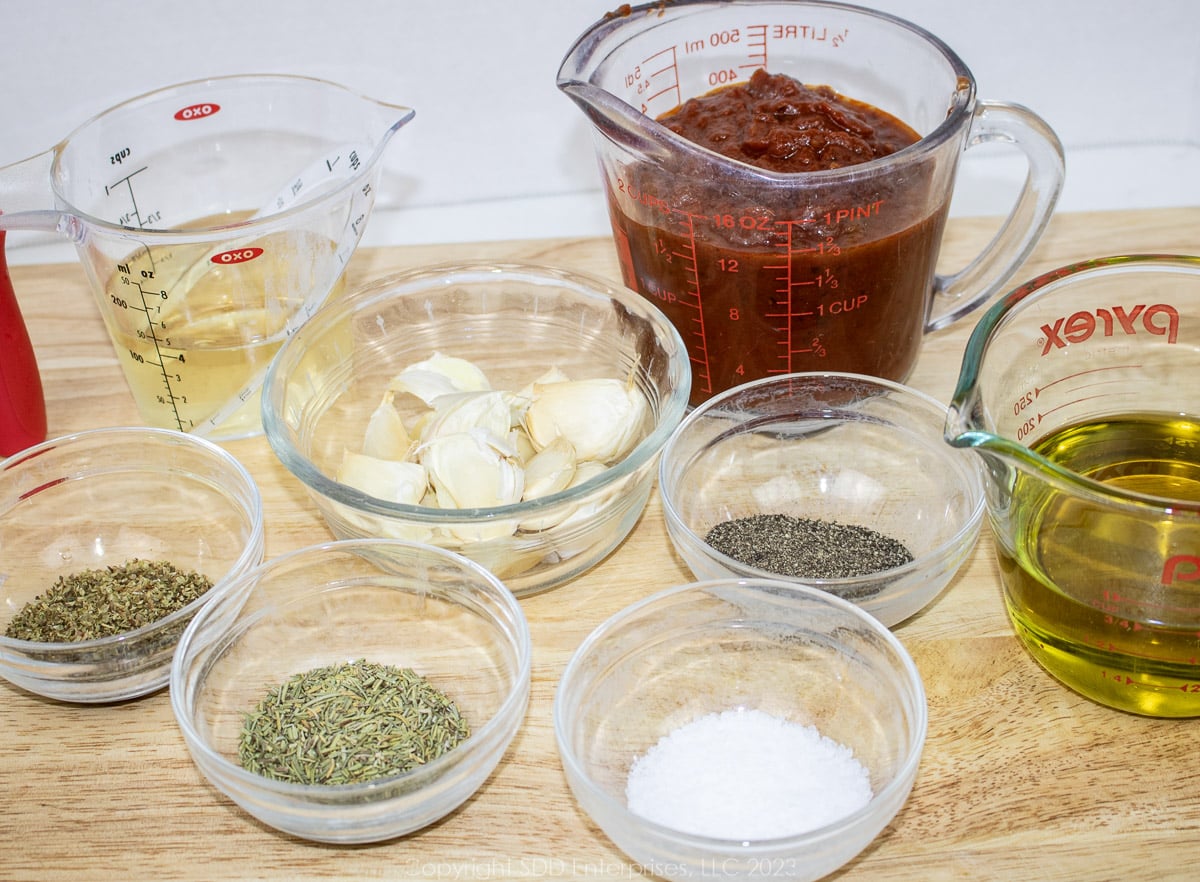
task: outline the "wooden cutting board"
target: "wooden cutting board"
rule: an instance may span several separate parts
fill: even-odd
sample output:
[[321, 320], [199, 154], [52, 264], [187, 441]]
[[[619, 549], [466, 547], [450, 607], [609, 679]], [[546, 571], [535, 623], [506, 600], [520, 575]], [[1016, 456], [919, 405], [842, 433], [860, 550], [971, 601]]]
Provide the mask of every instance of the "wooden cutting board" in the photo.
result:
[[[627, 879], [643, 875], [577, 808], [563, 778], [553, 739], [551, 709], [557, 678], [577, 645], [602, 620], [637, 598], [691, 578], [670, 548], [656, 493], [635, 530], [616, 553], [573, 583], [524, 601], [534, 644], [532, 696], [527, 718], [500, 767], [473, 798], [443, 821], [403, 839], [360, 848], [314, 845], [264, 828], [203, 781], [189, 758], [164, 692], [116, 706], [79, 707], [49, 702], [0, 682], [0, 879], [390, 880]], [[918, 664], [927, 689], [930, 715], [926, 749], [911, 798], [882, 836], [833, 878], [896, 882], [950, 880], [1098, 882], [1200, 878], [1200, 721], [1158, 721], [1129, 716], [1091, 704], [1050, 680], [1019, 646], [1005, 616], [987, 532], [953, 584], [933, 605], [895, 630]], [[51, 435], [139, 421], [80, 265], [13, 267], [12, 274], [43, 374]], [[1200, 207], [1170, 210], [1058, 216], [1020, 275], [1024, 277], [1080, 258], [1137, 251], [1200, 252]], [[567, 239], [371, 249], [356, 253], [348, 272], [350, 287], [409, 266], [478, 258], [541, 262], [619, 278], [613, 249], [608, 239]], [[277, 463], [262, 437], [226, 444], [259, 481], [265, 504], [268, 557], [331, 537], [300, 485]], [[975, 315], [928, 338], [911, 384], [948, 402]], [[962, 265], [992, 235], [991, 221], [952, 220], [942, 256], [945, 270]]]

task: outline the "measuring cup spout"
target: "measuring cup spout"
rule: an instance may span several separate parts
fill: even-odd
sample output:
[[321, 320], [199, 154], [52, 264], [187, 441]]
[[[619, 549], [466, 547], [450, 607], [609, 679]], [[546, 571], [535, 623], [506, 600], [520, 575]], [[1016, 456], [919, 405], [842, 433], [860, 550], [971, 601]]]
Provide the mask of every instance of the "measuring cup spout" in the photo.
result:
[[682, 151], [691, 152], [689, 145], [683, 144], [666, 128], [602, 88], [586, 82], [559, 79], [558, 88], [580, 107], [591, 123], [596, 133], [608, 141], [629, 151], [643, 160], [664, 162], [672, 155]]
[[1051, 463], [1018, 442], [987, 430], [987, 418], [978, 380], [978, 363], [987, 328], [997, 320], [998, 310], [993, 308], [979, 323], [986, 331], [974, 335], [968, 344], [958, 385], [948, 407], [944, 430], [944, 440], [953, 447], [973, 450], [981, 456], [991, 478], [993, 490], [1005, 497], [1007, 488], [1011, 488], [1017, 470], [1040, 476], [1054, 469]]
[[638, 107], [620, 98], [601, 85], [603, 63], [627, 38], [627, 30], [636, 24], [637, 10], [623, 14], [611, 13], [582, 35], [568, 51], [561, 63], [556, 82], [557, 87], [582, 110], [598, 134], [617, 145], [623, 146], [642, 158], [664, 159], [689, 147], [647, 114], [645, 105]]
[[412, 120], [415, 115], [415, 109], [404, 106], [368, 99], [375, 106], [386, 124], [384, 131], [368, 164], [371, 164], [381, 156], [392, 136], [401, 128]]

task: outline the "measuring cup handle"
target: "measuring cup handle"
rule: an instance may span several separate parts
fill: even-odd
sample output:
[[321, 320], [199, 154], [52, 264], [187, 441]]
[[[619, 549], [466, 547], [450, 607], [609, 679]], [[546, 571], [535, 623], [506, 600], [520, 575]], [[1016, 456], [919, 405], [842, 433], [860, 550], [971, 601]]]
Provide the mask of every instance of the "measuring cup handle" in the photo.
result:
[[4, 252], [6, 233], [0, 229], [0, 344], [0, 455], [7, 456], [46, 439], [47, 424], [43, 390], [31, 342], [16, 299]]
[[1056, 134], [1040, 117], [1021, 105], [992, 101], [980, 101], [977, 105], [965, 149], [985, 144], [1004, 143], [1015, 145], [1026, 155], [1028, 170], [1022, 190], [1011, 211], [989, 244], [966, 266], [955, 274], [935, 276], [933, 309], [924, 329], [928, 332], [944, 328], [985, 302], [1000, 290], [1029, 255], [1044, 231], [1062, 189], [1065, 171], [1063, 148]]

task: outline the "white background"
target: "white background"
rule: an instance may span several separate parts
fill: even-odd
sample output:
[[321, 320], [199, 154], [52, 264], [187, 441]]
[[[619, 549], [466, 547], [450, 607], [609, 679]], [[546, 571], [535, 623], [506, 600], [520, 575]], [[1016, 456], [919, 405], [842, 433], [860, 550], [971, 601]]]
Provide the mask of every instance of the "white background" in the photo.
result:
[[[560, 60], [578, 35], [617, 3], [613, 0], [352, 0], [344, 2], [305, 0], [0, 0], [0, 167], [45, 150], [101, 110], [149, 89], [213, 75], [258, 72], [296, 73], [324, 77], [377, 98], [415, 107], [416, 119], [392, 140], [381, 194], [364, 245], [605, 234], [608, 230], [585, 118], [554, 84]], [[928, 28], [955, 49], [976, 75], [980, 97], [1025, 103], [1052, 124], [1067, 149], [1067, 184], [1059, 208], [1064, 211], [1200, 204], [1200, 5], [1193, 0], [878, 0], [872, 5]], [[1008, 188], [1018, 168], [1005, 156], [968, 154], [954, 208], [956, 214], [995, 214], [1007, 211]], [[10, 262], [73, 258], [73, 251], [42, 235], [10, 235]]]

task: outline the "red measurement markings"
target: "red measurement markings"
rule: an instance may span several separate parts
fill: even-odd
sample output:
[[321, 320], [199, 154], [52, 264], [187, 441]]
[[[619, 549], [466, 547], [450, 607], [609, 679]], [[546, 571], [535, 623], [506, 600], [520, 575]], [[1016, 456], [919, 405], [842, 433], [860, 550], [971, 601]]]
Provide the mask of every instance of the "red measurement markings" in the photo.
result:
[[826, 244], [807, 248], [793, 248], [795, 226], [813, 223], [812, 219], [797, 221], [778, 221], [775, 225], [785, 230], [784, 237], [776, 247], [780, 250], [781, 262], [763, 265], [764, 270], [777, 272], [779, 283], [777, 290], [779, 304], [777, 308], [766, 313], [767, 318], [776, 321], [780, 336], [777, 345], [781, 366], [766, 371], [773, 374], [793, 372], [793, 357], [799, 355], [813, 355], [823, 357], [827, 354], [820, 335], [798, 340], [795, 331], [797, 320], [812, 319], [820, 315], [817, 308], [802, 306], [797, 293], [815, 287], [833, 289], [837, 287], [837, 279], [828, 268], [809, 279], [794, 279], [794, 258], [798, 255], [820, 255], [825, 253]]
[[750, 25], [745, 28], [748, 48], [746, 63], [739, 65], [739, 70], [751, 73], [760, 68], [764, 70], [768, 69], [767, 25]]
[[689, 356], [693, 366], [693, 383], [707, 395], [713, 392], [713, 385], [702, 291], [700, 286], [695, 224], [697, 217], [708, 220], [707, 216], [698, 216], [676, 210], [684, 229], [679, 250], [672, 252], [672, 257], [682, 260], [686, 289], [680, 303], [694, 312], [690, 320], [692, 338], [695, 342], [689, 348]]
[[676, 51], [675, 47], [671, 46], [652, 55], [643, 61], [641, 67], [648, 71], [647, 80], [649, 87], [647, 94], [643, 98], [641, 109], [643, 113], [648, 113], [648, 105], [660, 98], [673, 92], [674, 96], [668, 107], [675, 107], [683, 102], [679, 81]]
[[[1077, 394], [1085, 390], [1097, 390], [1106, 385], [1122, 382], [1120, 378], [1111, 378], [1105, 375], [1113, 371], [1138, 370], [1142, 366], [1135, 364], [1128, 364], [1096, 368], [1065, 375], [1040, 386], [1035, 386], [1032, 392], [1026, 392], [1013, 402], [1013, 415], [1017, 416], [1028, 407], [1036, 403], [1045, 392], [1060, 384], [1086, 378], [1082, 383], [1065, 393], [1068, 397], [1062, 403], [1037, 411], [1022, 424], [1017, 433], [1017, 440], [1022, 440], [1049, 415], [1082, 402], [1105, 397], [1106, 393], [1101, 390], [1093, 394], [1083, 395]], [[1091, 375], [1101, 374], [1098, 378]]]
[[1144, 683], [1126, 674], [1101, 669], [1099, 673], [1102, 679], [1120, 686], [1131, 688], [1148, 688], [1154, 691], [1162, 691], [1165, 687], [1173, 691], [1179, 691], [1190, 695], [1200, 694], [1200, 682], [1187, 682], [1177, 686], [1166, 687], [1159, 684], [1150, 684]]

